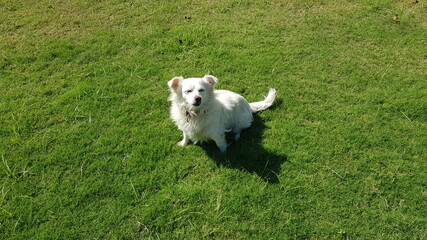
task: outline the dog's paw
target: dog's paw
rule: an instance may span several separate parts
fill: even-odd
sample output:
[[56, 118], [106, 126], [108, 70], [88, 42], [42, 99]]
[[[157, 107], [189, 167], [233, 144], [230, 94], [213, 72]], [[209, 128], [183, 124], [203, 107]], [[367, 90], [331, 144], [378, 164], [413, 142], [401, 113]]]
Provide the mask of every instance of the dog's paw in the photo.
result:
[[224, 145], [219, 146], [220, 151], [223, 153], [225, 153], [227, 149], [227, 146], [229, 145], [226, 144]]
[[183, 141], [181, 141], [177, 143], [177, 145], [183, 147], [187, 145], [187, 142]]

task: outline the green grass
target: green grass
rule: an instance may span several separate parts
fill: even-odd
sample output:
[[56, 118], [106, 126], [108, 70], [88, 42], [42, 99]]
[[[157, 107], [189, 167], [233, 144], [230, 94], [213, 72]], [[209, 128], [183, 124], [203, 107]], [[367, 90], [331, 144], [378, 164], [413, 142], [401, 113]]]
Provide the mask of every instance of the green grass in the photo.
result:
[[[223, 1], [108, 1], [70, 0], [14, 1], [0, 0], [0, 234], [3, 239], [427, 239], [427, 233], [427, 7], [425, 0], [413, 5], [410, 0], [264, 1], [229, 0]], [[218, 88], [232, 90], [252, 101], [261, 100], [271, 86], [277, 89], [277, 101], [273, 108], [256, 115], [253, 127], [245, 131], [239, 141], [232, 144], [226, 154], [221, 154], [213, 143], [182, 148], [175, 145], [182, 136], [170, 119], [167, 81], [175, 76], [198, 77], [211, 73], [220, 79]], [[394, 23], [392, 16], [399, 14], [400, 23]]]

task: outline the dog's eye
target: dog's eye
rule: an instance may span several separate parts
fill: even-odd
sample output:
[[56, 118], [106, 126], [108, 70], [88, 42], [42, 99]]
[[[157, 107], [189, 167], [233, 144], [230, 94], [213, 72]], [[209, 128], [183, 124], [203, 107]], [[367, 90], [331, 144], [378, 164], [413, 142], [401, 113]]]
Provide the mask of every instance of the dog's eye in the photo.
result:
[[199, 92], [204, 92], [205, 90], [204, 89], [200, 89]]
[[192, 93], [192, 90], [186, 90], [185, 93], [187, 94]]

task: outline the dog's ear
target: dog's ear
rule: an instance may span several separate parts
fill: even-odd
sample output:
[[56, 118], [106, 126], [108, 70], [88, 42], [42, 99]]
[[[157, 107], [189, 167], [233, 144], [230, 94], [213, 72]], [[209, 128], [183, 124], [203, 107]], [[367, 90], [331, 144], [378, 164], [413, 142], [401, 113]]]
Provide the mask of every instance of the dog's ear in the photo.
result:
[[209, 84], [213, 86], [217, 84], [218, 83], [218, 79], [215, 77], [211, 75], [205, 75], [204, 78]]
[[177, 89], [184, 79], [183, 77], [174, 77], [172, 80], [168, 81], [168, 85], [172, 90], [176, 91]]

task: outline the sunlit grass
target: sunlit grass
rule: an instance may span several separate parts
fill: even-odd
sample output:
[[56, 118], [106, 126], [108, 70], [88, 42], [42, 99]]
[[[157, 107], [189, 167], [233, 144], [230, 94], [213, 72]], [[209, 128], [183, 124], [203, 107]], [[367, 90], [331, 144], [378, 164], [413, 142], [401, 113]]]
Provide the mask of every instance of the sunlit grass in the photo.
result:
[[[0, 156], [0, 235], [6, 239], [318, 239], [426, 239], [427, 120], [426, 43], [426, 4], [422, 1], [234, 1], [4, 1], [0, 1]], [[242, 133], [242, 139], [232, 143], [227, 154], [220, 154], [214, 144], [190, 145], [184, 148], [175, 145], [182, 135], [170, 119], [167, 81], [175, 76], [198, 77], [206, 74], [215, 75], [219, 80], [218, 88], [231, 90], [241, 94], [251, 101], [261, 100], [271, 86], [277, 89], [277, 101], [272, 108], [256, 115], [253, 126]], [[396, 13], [401, 21], [392, 21]]]

